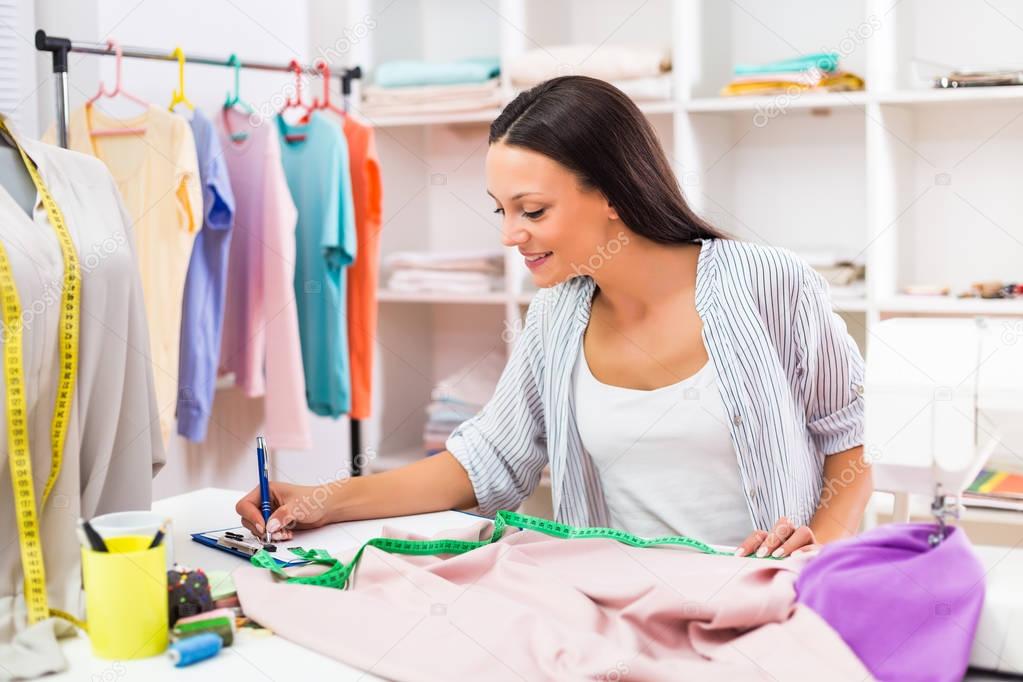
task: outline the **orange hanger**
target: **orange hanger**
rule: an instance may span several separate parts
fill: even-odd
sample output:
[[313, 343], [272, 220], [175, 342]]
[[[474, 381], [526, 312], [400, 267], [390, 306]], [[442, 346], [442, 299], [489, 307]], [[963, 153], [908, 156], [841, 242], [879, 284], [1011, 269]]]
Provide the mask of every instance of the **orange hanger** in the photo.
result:
[[[109, 38], [107, 42], [108, 48], [115, 51], [115, 84], [113, 90], [107, 91], [101, 80], [97, 93], [86, 102], [87, 117], [95, 102], [104, 97], [112, 99], [120, 95], [148, 109], [151, 105], [144, 100], [124, 90], [122, 86], [122, 66], [123, 58], [121, 46], [115, 39]], [[147, 128], [143, 127], [123, 127], [108, 129], [94, 129], [90, 131], [91, 136], [109, 136], [141, 134], [145, 132]]]

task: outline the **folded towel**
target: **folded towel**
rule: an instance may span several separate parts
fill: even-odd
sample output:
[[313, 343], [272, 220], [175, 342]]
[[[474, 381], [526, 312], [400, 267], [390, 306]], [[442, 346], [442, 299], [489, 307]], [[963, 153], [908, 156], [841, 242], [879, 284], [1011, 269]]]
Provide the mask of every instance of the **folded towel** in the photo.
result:
[[395, 291], [416, 292], [424, 291], [440, 293], [467, 294], [487, 293], [500, 289], [503, 283], [503, 278], [481, 273], [464, 272], [440, 273], [425, 271], [401, 270], [394, 273], [388, 280], [388, 288]]
[[[659, 76], [625, 79], [609, 81], [613, 85], [634, 101], [663, 101], [672, 99], [672, 77], [670, 73], [665, 73]], [[515, 87], [520, 93], [533, 85], [516, 83]]]
[[832, 77], [837, 74], [812, 69], [804, 71], [783, 71], [733, 77], [729, 84], [735, 84], [777, 82], [796, 83], [808, 86], [816, 86], [827, 77]]
[[427, 408], [427, 413], [431, 423], [439, 423], [455, 421], [460, 422], [473, 416], [479, 411], [482, 405], [465, 405], [449, 401], [436, 401], [430, 403]]
[[362, 103], [357, 112], [372, 122], [375, 117], [388, 116], [411, 116], [431, 114], [465, 113], [479, 111], [493, 110], [492, 118], [496, 118], [497, 111], [504, 103], [496, 90], [495, 92], [485, 97], [464, 98], [455, 100], [401, 104], [384, 104]]
[[486, 57], [482, 58], [470, 58], [446, 62], [430, 62], [419, 60], [395, 60], [383, 63], [378, 66], [375, 73], [375, 84], [380, 87], [393, 88], [416, 86], [479, 83], [495, 78], [500, 72], [500, 63], [498, 57]]
[[495, 277], [489, 273], [470, 271], [444, 271], [409, 269], [401, 269], [393, 272], [390, 281], [436, 283], [454, 283], [463, 284], [481, 282], [489, 282]]
[[755, 80], [748, 82], [731, 82], [722, 89], [720, 95], [725, 96], [758, 95], [790, 94], [805, 92], [829, 92], [858, 91], [864, 89], [864, 81], [858, 76], [849, 72], [834, 72], [825, 76], [814, 85], [809, 85], [793, 80]]
[[481, 406], [487, 403], [493, 396], [495, 388], [506, 364], [504, 353], [488, 353], [484, 358], [438, 381], [431, 393], [431, 400], [453, 402], [466, 406]]
[[499, 80], [495, 78], [480, 83], [466, 84], [413, 86], [398, 88], [386, 88], [378, 86], [368, 86], [363, 89], [363, 100], [367, 103], [384, 105], [426, 103], [441, 101], [480, 98], [488, 97], [497, 91], [499, 86]]
[[584, 75], [609, 81], [642, 78], [656, 76], [672, 68], [668, 50], [614, 45], [584, 45], [555, 46], [533, 49], [510, 59], [505, 69], [516, 86], [530, 86], [558, 76], [569, 75]]
[[617, 80], [611, 81], [611, 83], [634, 101], [653, 101], [670, 100], [672, 96], [672, 77], [669, 73], [659, 76]]
[[376, 86], [368, 86], [363, 89], [363, 100], [358, 111], [367, 117], [387, 115], [408, 115], [473, 111], [500, 107], [502, 103], [498, 79], [492, 78], [481, 83], [442, 85], [430, 85], [388, 88]]
[[762, 74], [780, 72], [803, 71], [814, 69], [829, 72], [837, 70], [839, 57], [837, 53], [824, 52], [810, 54], [795, 58], [774, 61], [761, 64], [741, 64], [734, 67], [733, 72], [735, 76]]
[[503, 272], [503, 252], [494, 250], [464, 250], [460, 251], [425, 252], [417, 251], [404, 251], [391, 253], [385, 260], [385, 267], [394, 270], [412, 268], [428, 270], [457, 271], [473, 271], [497, 273]]

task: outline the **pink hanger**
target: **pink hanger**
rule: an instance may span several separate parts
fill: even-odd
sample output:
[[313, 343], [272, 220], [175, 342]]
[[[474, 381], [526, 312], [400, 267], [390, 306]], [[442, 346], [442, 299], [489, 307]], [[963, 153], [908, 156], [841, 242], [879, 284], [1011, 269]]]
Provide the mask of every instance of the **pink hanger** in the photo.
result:
[[345, 111], [334, 104], [331, 99], [330, 86], [331, 72], [327, 62], [323, 59], [318, 59], [315, 63], [315, 68], [320, 74], [322, 80], [323, 90], [323, 95], [322, 99], [314, 98], [311, 106], [306, 114], [303, 118], [302, 122], [307, 123], [313, 110], [328, 110], [337, 114], [343, 118], [348, 114]]
[[[143, 99], [131, 94], [122, 88], [122, 50], [118, 42], [111, 37], [107, 42], [108, 48], [115, 51], [115, 85], [112, 91], [107, 91], [101, 80], [97, 93], [87, 101], [86, 106], [87, 114], [96, 101], [104, 97], [114, 98], [120, 95], [148, 109], [151, 105]], [[92, 136], [107, 136], [140, 134], [146, 131], [146, 127], [121, 127], [109, 129], [94, 129], [90, 131]]]
[[[306, 105], [302, 100], [301, 83], [303, 71], [302, 67], [297, 60], [292, 59], [289, 65], [289, 69], [295, 73], [295, 94], [293, 98], [287, 98], [278, 114], [282, 116], [289, 109], [305, 109], [304, 113], [298, 118], [299, 125], [307, 121], [313, 109], [313, 104]], [[301, 133], [285, 134], [285, 140], [290, 142], [306, 140], [306, 136]]]

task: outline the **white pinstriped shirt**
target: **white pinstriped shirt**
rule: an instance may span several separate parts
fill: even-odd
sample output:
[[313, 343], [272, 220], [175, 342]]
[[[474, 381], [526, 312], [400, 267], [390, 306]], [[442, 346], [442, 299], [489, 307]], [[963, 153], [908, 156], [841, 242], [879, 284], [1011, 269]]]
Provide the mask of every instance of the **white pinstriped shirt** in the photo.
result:
[[[730, 436], [737, 455], [747, 508], [756, 528], [770, 529], [780, 515], [799, 525], [809, 523], [820, 499], [824, 457], [863, 444], [863, 360], [841, 317], [832, 311], [826, 280], [788, 250], [734, 240], [704, 239], [698, 259], [695, 297], [707, 353], [718, 369], [721, 398], [731, 421]], [[588, 321], [595, 281], [584, 274], [537, 293], [527, 312], [525, 327], [516, 342], [493, 397], [478, 414], [461, 424], [449, 437], [445, 445], [468, 472], [482, 514], [491, 515], [500, 509], [514, 509], [535, 489], [545, 464], [550, 464], [555, 519], [572, 525], [608, 526], [609, 516], [596, 467], [584, 449], [576, 425], [572, 373]]]

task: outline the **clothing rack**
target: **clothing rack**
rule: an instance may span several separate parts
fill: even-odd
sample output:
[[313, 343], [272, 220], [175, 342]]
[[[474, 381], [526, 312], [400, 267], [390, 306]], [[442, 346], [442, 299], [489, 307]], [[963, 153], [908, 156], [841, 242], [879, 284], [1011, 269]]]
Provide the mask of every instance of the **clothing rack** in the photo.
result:
[[[52, 53], [52, 63], [55, 82], [56, 124], [57, 140], [61, 147], [67, 148], [70, 111], [68, 104], [68, 53], [75, 52], [115, 57], [116, 53], [107, 43], [73, 40], [63, 37], [51, 36], [41, 29], [35, 33], [35, 46], [37, 50]], [[144, 47], [121, 46], [121, 57], [174, 62], [178, 59], [171, 51]], [[361, 475], [361, 426], [359, 420], [350, 419], [350, 471], [352, 476]], [[330, 75], [339, 79], [343, 98], [342, 105], [344, 110], [348, 112], [351, 89], [351, 81], [362, 77], [361, 67], [355, 66]], [[293, 65], [251, 61], [241, 61], [240, 68], [291, 73], [297, 72]], [[234, 68], [235, 64], [227, 59], [198, 55], [186, 55], [186, 63], [191, 63]], [[321, 76], [314, 66], [299, 66], [301, 73]]]

